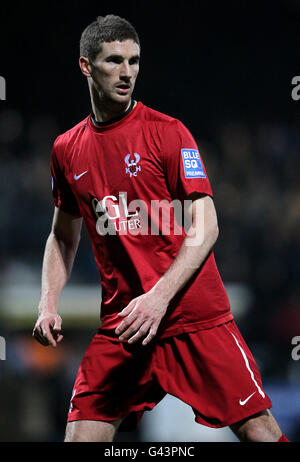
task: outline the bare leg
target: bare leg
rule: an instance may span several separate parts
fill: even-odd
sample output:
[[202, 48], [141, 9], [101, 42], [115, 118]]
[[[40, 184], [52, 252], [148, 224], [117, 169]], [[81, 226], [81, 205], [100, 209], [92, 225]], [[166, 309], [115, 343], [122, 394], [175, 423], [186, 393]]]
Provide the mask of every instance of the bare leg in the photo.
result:
[[68, 422], [66, 428], [65, 442], [112, 442], [114, 438], [116, 432], [121, 422], [121, 420], [109, 422], [88, 420], [81, 420], [79, 421]]
[[231, 429], [239, 439], [242, 442], [277, 442], [281, 436], [282, 432], [279, 427], [275, 419], [269, 410], [266, 410], [254, 415], [249, 418], [234, 424], [230, 426]]

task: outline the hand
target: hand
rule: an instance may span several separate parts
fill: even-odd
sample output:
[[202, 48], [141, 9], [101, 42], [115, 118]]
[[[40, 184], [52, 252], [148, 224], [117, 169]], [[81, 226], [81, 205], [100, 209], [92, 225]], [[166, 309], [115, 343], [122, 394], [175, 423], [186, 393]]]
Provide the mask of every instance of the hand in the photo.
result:
[[168, 305], [167, 301], [163, 299], [154, 292], [151, 291], [132, 300], [118, 315], [125, 318], [116, 329], [115, 332], [121, 341], [128, 339], [128, 343], [133, 343], [139, 340], [143, 337], [145, 337], [142, 343], [142, 346], [148, 344], [156, 334], [161, 321], [166, 312]]
[[32, 336], [40, 343], [45, 346], [51, 345], [54, 347], [62, 340], [63, 336], [61, 333], [60, 335], [62, 322], [61, 317], [57, 314], [49, 312], [42, 312], [39, 317], [34, 327]]

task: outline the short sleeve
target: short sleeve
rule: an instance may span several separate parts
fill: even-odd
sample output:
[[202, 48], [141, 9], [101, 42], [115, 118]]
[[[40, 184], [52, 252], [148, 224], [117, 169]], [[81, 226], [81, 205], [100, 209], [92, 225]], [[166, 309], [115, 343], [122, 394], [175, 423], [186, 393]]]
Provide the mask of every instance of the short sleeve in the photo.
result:
[[77, 201], [64, 175], [64, 171], [62, 159], [59, 156], [57, 147], [55, 142], [52, 150], [50, 162], [52, 179], [52, 193], [53, 199], [55, 206], [59, 208], [63, 211], [72, 215], [77, 216], [81, 216]]
[[168, 186], [172, 199], [176, 199], [185, 200], [191, 194], [197, 192], [202, 194], [206, 194], [213, 197], [211, 186], [197, 145], [193, 137], [187, 128], [179, 120], [174, 119], [165, 130], [163, 138], [162, 152], [163, 160], [163, 166]]

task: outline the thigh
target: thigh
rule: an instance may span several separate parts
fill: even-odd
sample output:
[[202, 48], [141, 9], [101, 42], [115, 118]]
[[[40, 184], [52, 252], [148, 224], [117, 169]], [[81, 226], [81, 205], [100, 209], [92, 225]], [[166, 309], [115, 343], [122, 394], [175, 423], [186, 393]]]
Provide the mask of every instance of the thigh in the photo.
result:
[[[227, 426], [271, 407], [271, 402], [263, 389], [260, 374], [254, 359], [234, 322], [230, 322], [210, 329], [180, 335], [172, 338], [160, 341], [157, 350], [157, 373], [159, 382], [166, 392], [172, 394], [192, 407], [198, 423], [215, 428]], [[164, 370], [164, 375], [160, 372]]]
[[87, 420], [81, 420], [77, 421], [67, 422], [65, 437], [65, 442], [112, 442], [114, 438], [116, 432], [118, 428], [121, 423], [121, 420], [114, 421], [110, 422]]
[[89, 421], [110, 422], [122, 420], [122, 430], [131, 430], [136, 427], [142, 415], [144, 410], [152, 408], [164, 396], [164, 392], [152, 379], [152, 347], [144, 347], [140, 345], [130, 345], [126, 343], [122, 343], [117, 339], [108, 337], [102, 334], [97, 334], [93, 339], [83, 358], [74, 384], [67, 421], [69, 422], [80, 421]]

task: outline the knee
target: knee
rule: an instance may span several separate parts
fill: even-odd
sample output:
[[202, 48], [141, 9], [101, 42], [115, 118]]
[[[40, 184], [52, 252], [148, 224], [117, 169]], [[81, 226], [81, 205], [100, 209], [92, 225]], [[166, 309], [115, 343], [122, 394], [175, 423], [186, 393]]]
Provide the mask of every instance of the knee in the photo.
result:
[[104, 422], [100, 421], [91, 421], [83, 420], [81, 421], [75, 421], [67, 423], [64, 442], [112, 442], [119, 425], [120, 425], [121, 421]]
[[241, 442], [254, 442], [265, 441], [265, 424], [262, 419], [256, 418], [251, 418], [245, 422], [239, 427], [235, 433]]
[[67, 424], [65, 434], [64, 442], [83, 442], [88, 441], [87, 436], [85, 433], [84, 428], [79, 428], [83, 426], [79, 425], [75, 422], [71, 422]]
[[278, 441], [282, 433], [276, 421], [268, 409], [255, 415], [243, 421], [233, 425], [231, 428], [241, 442], [274, 442]]

